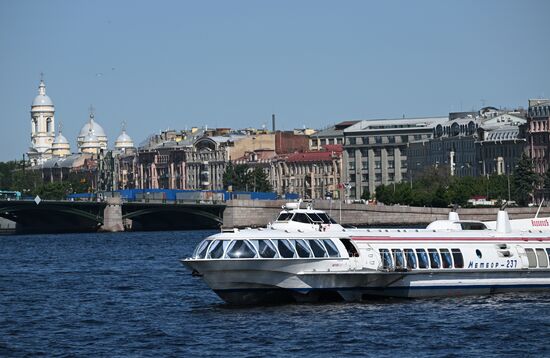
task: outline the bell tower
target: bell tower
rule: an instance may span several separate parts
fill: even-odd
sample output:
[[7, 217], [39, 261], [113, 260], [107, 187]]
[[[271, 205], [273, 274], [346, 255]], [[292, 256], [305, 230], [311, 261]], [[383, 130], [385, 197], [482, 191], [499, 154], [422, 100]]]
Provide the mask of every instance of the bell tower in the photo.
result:
[[52, 100], [46, 93], [46, 88], [42, 74], [38, 90], [38, 94], [34, 99], [31, 106], [31, 146], [29, 150], [28, 155], [32, 165], [39, 164], [52, 157], [52, 147], [55, 137], [55, 108]]

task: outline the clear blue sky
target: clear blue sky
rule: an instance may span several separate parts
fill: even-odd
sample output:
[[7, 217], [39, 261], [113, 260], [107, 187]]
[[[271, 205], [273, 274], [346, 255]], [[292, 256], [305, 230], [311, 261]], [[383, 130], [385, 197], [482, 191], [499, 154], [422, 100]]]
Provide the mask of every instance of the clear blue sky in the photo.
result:
[[550, 1], [174, 1], [0, 1], [0, 103], [1, 107], [0, 160], [20, 158], [30, 144], [30, 104], [36, 94], [41, 72], [45, 73], [48, 94], [56, 105], [56, 122], [63, 121], [63, 133], [71, 142], [73, 152], [78, 131], [87, 120], [90, 103], [96, 108], [96, 119], [106, 129], [111, 145], [120, 132], [121, 122], [126, 120], [128, 132], [138, 144], [150, 134], [168, 128], [183, 129], [190, 126], [259, 127], [265, 123], [269, 128], [271, 113], [277, 114], [279, 128], [290, 129], [304, 126], [319, 128], [344, 120], [409, 116], [445, 115], [450, 111], [477, 109], [483, 104], [499, 107], [527, 106], [528, 98], [550, 96]]

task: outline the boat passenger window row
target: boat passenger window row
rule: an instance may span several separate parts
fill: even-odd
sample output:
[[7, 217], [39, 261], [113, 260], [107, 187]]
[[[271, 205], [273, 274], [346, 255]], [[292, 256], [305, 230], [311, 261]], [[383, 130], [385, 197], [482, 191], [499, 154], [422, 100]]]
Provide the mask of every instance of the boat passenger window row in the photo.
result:
[[337, 258], [341, 257], [338, 249], [335, 243], [329, 239], [237, 239], [233, 240], [204, 240], [198, 246], [193, 255], [194, 259], [218, 259], [227, 258], [231, 259], [244, 258]]
[[455, 268], [464, 268], [464, 261], [462, 253], [460, 249], [456, 248], [449, 249], [445, 248], [439, 249], [434, 248], [422, 249], [414, 249], [410, 248], [400, 249], [389, 249], [381, 248], [379, 250], [383, 269], [420, 269]]
[[550, 248], [542, 249], [544, 248], [535, 248], [537, 249], [529, 248], [525, 248], [525, 252], [527, 256], [529, 268], [546, 268], [549, 266], [550, 258]]
[[297, 214], [289, 213], [281, 213], [276, 221], [291, 221], [309, 224], [336, 224], [336, 221], [329, 216], [325, 213], [295, 213]]

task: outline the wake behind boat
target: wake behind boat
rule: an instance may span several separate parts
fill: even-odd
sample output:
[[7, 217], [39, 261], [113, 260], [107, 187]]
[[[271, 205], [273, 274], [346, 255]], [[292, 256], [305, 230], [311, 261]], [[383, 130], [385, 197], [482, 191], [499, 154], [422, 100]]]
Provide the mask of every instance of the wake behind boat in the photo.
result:
[[[435, 221], [425, 229], [346, 229], [319, 214], [311, 217], [307, 223], [298, 221], [285, 229], [280, 225], [292, 223], [297, 214], [311, 214], [296, 208], [286, 208], [272, 225], [265, 229], [230, 230], [209, 237], [200, 243], [191, 257], [181, 262], [200, 276], [220, 297], [230, 304], [251, 304], [332, 300], [359, 301], [372, 296], [413, 297], [451, 296], [520, 291], [534, 291], [550, 289], [550, 239], [548, 232], [513, 230], [507, 212], [499, 211], [494, 230], [489, 228], [481, 221], [461, 221], [452, 215], [449, 220]], [[291, 211], [292, 216], [280, 216]], [[322, 222], [309, 222], [312, 218]]]

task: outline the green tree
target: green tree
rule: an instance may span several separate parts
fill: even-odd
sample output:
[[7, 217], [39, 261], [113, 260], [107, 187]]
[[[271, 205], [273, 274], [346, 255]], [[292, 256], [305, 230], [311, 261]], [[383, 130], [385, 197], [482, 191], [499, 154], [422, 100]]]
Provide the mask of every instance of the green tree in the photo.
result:
[[257, 167], [248, 173], [248, 176], [250, 191], [259, 192], [272, 192], [272, 187], [268, 179], [267, 175], [262, 168]]
[[547, 198], [550, 196], [550, 166], [547, 171], [544, 174], [542, 179], [543, 187], [544, 197]]
[[513, 178], [515, 199], [520, 206], [525, 206], [531, 201], [531, 197], [537, 177], [533, 170], [532, 162], [524, 152], [522, 156], [515, 169]]
[[40, 196], [41, 199], [52, 200], [60, 200], [65, 199], [67, 195], [71, 193], [71, 186], [69, 182], [53, 182], [42, 185], [37, 191], [36, 194]]
[[370, 198], [370, 192], [369, 190], [365, 188], [361, 196], [361, 199], [366, 200], [370, 200], [371, 196]]
[[234, 185], [233, 184], [236, 180], [235, 173], [235, 169], [232, 163], [233, 162], [229, 162], [226, 167], [222, 177], [222, 181], [223, 187], [226, 191], [227, 190]]
[[444, 188], [442, 186], [438, 186], [438, 187], [434, 193], [434, 194], [431, 201], [431, 206], [436, 207], [446, 207], [450, 204], [446, 196], [446, 192]]
[[224, 172], [222, 180], [224, 189], [228, 190], [231, 185], [233, 191], [245, 191], [268, 192], [272, 191], [272, 187], [265, 172], [261, 168], [257, 167], [252, 169], [247, 165], [242, 164], [236, 165], [229, 163]]

